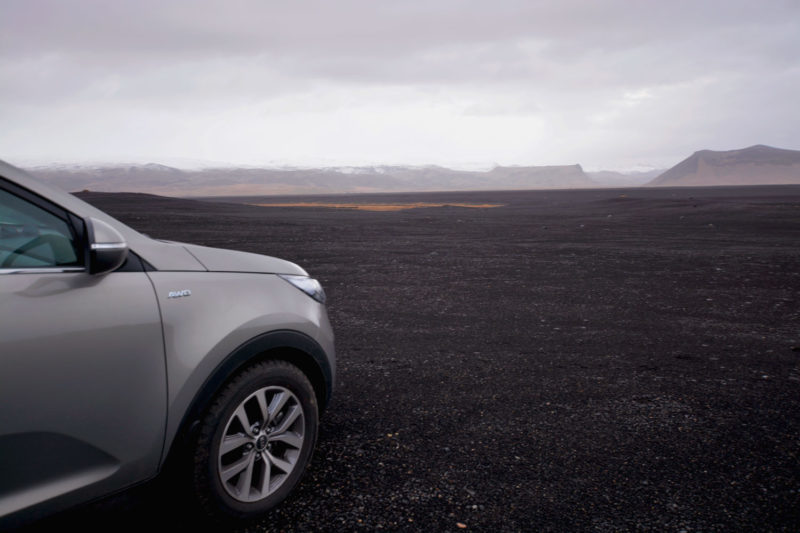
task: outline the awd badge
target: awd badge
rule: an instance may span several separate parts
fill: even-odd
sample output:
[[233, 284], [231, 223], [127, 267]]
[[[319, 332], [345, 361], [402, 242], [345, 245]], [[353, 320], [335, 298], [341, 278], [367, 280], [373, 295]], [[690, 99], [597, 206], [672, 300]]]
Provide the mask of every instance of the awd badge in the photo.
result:
[[191, 290], [186, 289], [182, 290], [171, 291], [167, 294], [169, 299], [185, 297], [191, 296]]

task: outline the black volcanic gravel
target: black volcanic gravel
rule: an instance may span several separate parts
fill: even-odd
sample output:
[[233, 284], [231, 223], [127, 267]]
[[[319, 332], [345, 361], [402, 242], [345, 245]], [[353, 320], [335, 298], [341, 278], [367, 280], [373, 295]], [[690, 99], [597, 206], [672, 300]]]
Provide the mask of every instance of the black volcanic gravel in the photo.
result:
[[[286, 503], [246, 531], [580, 531], [654, 530], [661, 531], [799, 530], [800, 521], [800, 187], [495, 192], [207, 200], [162, 199], [141, 195], [87, 193], [80, 196], [150, 236], [279, 256], [299, 263], [324, 284], [337, 340], [339, 371], [334, 400], [323, 418], [317, 452], [301, 487]], [[164, 501], [146, 486], [131, 504], [81, 510], [46, 522], [47, 528], [78, 521], [82, 529], [113, 529], [119, 524], [159, 524]], [[506, 206], [490, 209], [443, 207], [394, 212], [374, 212], [321, 208], [255, 207], [231, 203], [292, 200], [350, 202], [497, 202]]]

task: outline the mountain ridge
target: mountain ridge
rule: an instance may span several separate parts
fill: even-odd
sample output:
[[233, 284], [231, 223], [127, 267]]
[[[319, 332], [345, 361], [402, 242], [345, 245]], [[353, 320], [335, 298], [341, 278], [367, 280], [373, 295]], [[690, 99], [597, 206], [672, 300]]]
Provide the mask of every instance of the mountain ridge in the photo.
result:
[[418, 167], [384, 166], [307, 169], [296, 168], [214, 168], [199, 170], [183, 170], [154, 163], [143, 165], [127, 165], [82, 167], [76, 166], [52, 168], [40, 167], [28, 169], [33, 174], [68, 191], [135, 192], [179, 196], [215, 196], [381, 192], [423, 192], [443, 190], [484, 190], [592, 188], [597, 186], [579, 165], [541, 166], [497, 166], [487, 171], [456, 170], [437, 166]]
[[696, 151], [690, 156], [650, 181], [646, 186], [702, 186], [725, 185], [800, 184], [800, 151], [784, 149], [758, 144], [746, 148], [725, 151], [703, 150]]
[[587, 189], [612, 187], [800, 184], [800, 151], [779, 148], [758, 144], [746, 148], [726, 151], [698, 150], [666, 171], [652, 170], [641, 172], [585, 171], [580, 164], [540, 166], [495, 166], [488, 170], [459, 170], [436, 165], [420, 166], [383, 165], [310, 168], [294, 167], [221, 167], [198, 169], [182, 169], [157, 163], [102, 165], [59, 165], [28, 168], [31, 173], [68, 191], [133, 192], [173, 196], [227, 196], [450, 191], [560, 189]]

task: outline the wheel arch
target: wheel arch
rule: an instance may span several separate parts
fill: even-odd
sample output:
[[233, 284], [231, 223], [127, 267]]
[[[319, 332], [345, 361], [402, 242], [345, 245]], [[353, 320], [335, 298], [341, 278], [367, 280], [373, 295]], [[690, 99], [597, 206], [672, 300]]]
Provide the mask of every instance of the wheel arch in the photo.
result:
[[320, 414], [325, 410], [330, 399], [333, 386], [332, 370], [325, 351], [315, 340], [303, 333], [292, 330], [279, 330], [260, 335], [240, 345], [219, 364], [199, 389], [182, 419], [177, 432], [168, 447], [168, 452], [165, 457], [164, 465], [172, 463], [179, 450], [188, 443], [196, 430], [202, 416], [213, 400], [218, 391], [240, 371], [251, 364], [266, 360], [283, 360], [296, 366], [307, 376], [314, 390]]

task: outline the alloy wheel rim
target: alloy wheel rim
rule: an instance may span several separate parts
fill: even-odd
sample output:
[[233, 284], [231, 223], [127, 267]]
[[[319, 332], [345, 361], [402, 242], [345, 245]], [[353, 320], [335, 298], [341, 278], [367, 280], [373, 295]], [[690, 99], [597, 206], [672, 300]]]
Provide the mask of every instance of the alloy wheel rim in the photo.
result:
[[229, 496], [241, 502], [252, 503], [265, 498], [279, 489], [298, 465], [300, 454], [305, 438], [305, 421], [302, 406], [293, 392], [281, 386], [268, 386], [260, 389], [251, 394], [237, 406], [227, 422], [220, 442], [217, 460], [217, 469], [220, 482]]

